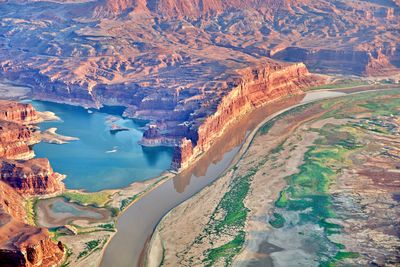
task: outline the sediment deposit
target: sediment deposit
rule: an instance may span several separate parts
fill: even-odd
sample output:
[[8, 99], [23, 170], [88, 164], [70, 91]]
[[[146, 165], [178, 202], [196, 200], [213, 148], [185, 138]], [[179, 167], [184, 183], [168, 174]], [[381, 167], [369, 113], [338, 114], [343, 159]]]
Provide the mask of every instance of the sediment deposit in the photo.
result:
[[399, 213], [398, 153], [399, 149], [399, 93], [397, 89], [383, 93], [365, 93], [298, 107], [277, 117], [261, 127], [250, 147], [242, 156], [239, 161], [214, 183], [171, 211], [161, 222], [153, 235], [147, 260], [147, 266], [211, 266], [218, 265], [249, 266], [290, 265], [317, 266], [321, 264], [397, 266], [400, 256], [398, 249]]

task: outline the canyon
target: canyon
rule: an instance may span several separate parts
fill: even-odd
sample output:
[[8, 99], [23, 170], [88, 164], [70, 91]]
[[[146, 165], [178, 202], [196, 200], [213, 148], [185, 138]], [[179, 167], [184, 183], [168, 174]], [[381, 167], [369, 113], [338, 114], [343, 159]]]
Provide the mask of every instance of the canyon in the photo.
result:
[[[109, 208], [113, 218], [158, 184], [179, 172], [189, 169], [214, 147], [218, 147], [217, 140], [228, 133], [231, 127], [259, 108], [304, 96], [306, 90], [326, 84], [331, 74], [363, 77], [362, 82], [373, 77], [389, 83], [398, 83], [400, 79], [400, 4], [398, 0], [360, 1], [332, 0], [265, 0], [71, 0], [0, 0], [0, 79], [18, 86], [31, 88], [26, 98], [84, 107], [79, 109], [90, 119], [94, 110], [116, 106], [124, 108], [122, 116], [144, 126], [135, 126], [144, 150], [148, 147], [173, 147], [172, 172], [152, 182], [133, 184], [122, 193], [108, 192], [73, 192], [76, 198], [95, 198], [104, 193], [106, 201], [100, 207]], [[98, 262], [103, 248], [115, 230], [116, 221], [87, 228], [89, 234], [64, 236], [59, 239], [69, 247], [70, 259], [66, 260], [64, 244], [52, 242], [52, 234], [45, 228], [33, 225], [32, 198], [58, 195], [65, 191], [62, 174], [57, 173], [57, 165], [52, 161], [54, 171], [47, 158], [36, 158], [32, 146], [43, 140], [37, 124], [53, 116], [36, 111], [32, 105], [0, 100], [0, 265], [33, 266], [57, 266], [63, 261], [79, 265]], [[84, 189], [81, 182], [78, 189], [102, 190], [104, 185], [111, 184], [95, 177]], [[117, 125], [110, 119], [108, 132], [121, 136], [130, 130], [123, 125]], [[47, 139], [62, 143], [54, 127], [47, 132]], [[120, 147], [106, 147], [106, 154], [111, 157], [119, 153]], [[220, 192], [228, 192], [226, 177], [225, 184], [212, 194], [222, 197]], [[104, 166], [111, 170], [115, 162], [122, 160], [115, 158], [107, 161]], [[181, 255], [170, 256], [167, 251], [167, 260]], [[188, 186], [184, 180], [179, 187]], [[68, 140], [79, 140], [72, 137], [64, 137]], [[86, 173], [82, 180], [90, 180]], [[100, 178], [112, 180], [113, 176]]]
[[[400, 64], [398, 35], [400, 8], [397, 1], [296, 1], [292, 0], [246, 1], [129, 0], [75, 1], [57, 1], [9, 0], [2, 3], [0, 38], [0, 76], [32, 88], [32, 98], [97, 108], [107, 105], [126, 106], [124, 116], [149, 122], [140, 144], [147, 146], [176, 146], [173, 169], [183, 168], [212, 145], [212, 140], [223, 132], [224, 125], [254, 108], [289, 94], [301, 93], [300, 89], [323, 83], [321, 78], [308, 74], [308, 70], [325, 73], [384, 76], [397, 81]], [[285, 63], [281, 60], [302, 63]]]
[[52, 266], [64, 258], [64, 248], [62, 242], [54, 243], [51, 239], [47, 229], [34, 226], [28, 222], [27, 205], [30, 196], [45, 195], [61, 192], [64, 188], [62, 181], [63, 176], [53, 171], [47, 159], [43, 158], [32, 158], [34, 154], [31, 149], [31, 145], [38, 142], [37, 137], [34, 133], [36, 130], [34, 124], [42, 120], [40, 116], [31, 105], [8, 101], [0, 101], [0, 222], [0, 266]]

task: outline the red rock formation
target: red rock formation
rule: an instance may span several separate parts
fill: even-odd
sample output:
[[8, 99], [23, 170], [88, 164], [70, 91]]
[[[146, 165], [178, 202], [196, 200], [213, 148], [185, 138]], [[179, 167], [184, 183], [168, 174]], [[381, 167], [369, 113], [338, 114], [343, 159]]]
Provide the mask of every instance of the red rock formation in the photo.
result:
[[269, 62], [258, 66], [239, 70], [237, 77], [227, 84], [231, 88], [227, 94], [222, 98], [215, 111], [208, 117], [195, 129], [196, 133], [192, 138], [193, 145], [188, 145], [186, 138], [175, 151], [172, 167], [176, 169], [187, 166], [196, 157], [210, 148], [215, 140], [224, 133], [227, 128], [249, 112], [264, 105], [288, 96], [302, 94], [302, 88], [306, 88], [321, 83], [322, 81], [309, 73], [305, 65], [301, 63], [295, 64], [280, 64]]
[[24, 159], [29, 158], [33, 156], [33, 152], [31, 150], [30, 145], [38, 142], [32, 131], [34, 131], [31, 127], [16, 123], [3, 121], [0, 121], [0, 157], [3, 157], [11, 159]]
[[34, 227], [23, 223], [14, 219], [8, 214], [0, 212], [0, 266], [14, 266], [19, 267], [42, 266], [55, 266], [63, 259], [64, 253], [64, 248], [61, 242], [57, 244], [53, 243], [50, 238], [47, 229]]
[[193, 155], [193, 146], [191, 141], [185, 138], [183, 138], [180, 143], [179, 146], [174, 146], [173, 160], [171, 165], [172, 169], [173, 169], [177, 170], [182, 168], [186, 168], [189, 162], [189, 161]]
[[25, 161], [2, 160], [0, 163], [0, 179], [22, 194], [27, 195], [49, 194], [59, 192], [64, 189], [64, 185], [61, 181], [63, 176], [54, 172], [47, 158], [36, 158]]
[[0, 120], [13, 122], [18, 123], [34, 123], [38, 121], [39, 119], [37, 112], [31, 104], [24, 104], [12, 101], [0, 100]]
[[0, 180], [0, 266], [54, 266], [62, 260], [64, 253], [64, 246], [60, 243], [56, 244], [51, 241], [47, 229], [36, 227], [23, 223], [26, 216], [23, 197], [7, 184]]
[[55, 266], [63, 259], [64, 249], [62, 243], [55, 244], [51, 241], [47, 229], [35, 227], [24, 223], [26, 217], [25, 202], [21, 194], [28, 195], [47, 194], [61, 191], [64, 187], [61, 181], [62, 176], [53, 171], [47, 159], [32, 159], [24, 161], [16, 161], [10, 159], [30, 157], [34, 155], [29, 146], [37, 141], [33, 134], [34, 128], [26, 124], [36, 123], [39, 119], [35, 110], [31, 105], [22, 104], [6, 101], [0, 101], [0, 266]]
[[20, 221], [24, 221], [24, 220], [26, 216], [26, 210], [25, 210], [23, 202], [24, 202], [23, 197], [11, 187], [2, 181], [0, 179], [0, 213], [4, 212], [11, 215], [14, 218]]
[[[388, 57], [380, 50], [377, 52], [340, 50], [316, 49], [315, 48], [311, 49], [294, 47], [287, 47], [271, 51], [271, 57], [275, 59], [301, 61], [308, 65], [313, 67], [314, 70], [319, 72], [334, 73], [340, 74], [344, 71], [358, 75], [373, 76], [387, 76], [398, 73], [399, 71], [390, 61]], [[387, 55], [389, 53], [394, 60], [397, 53], [395, 48], [393, 51], [387, 51]]]

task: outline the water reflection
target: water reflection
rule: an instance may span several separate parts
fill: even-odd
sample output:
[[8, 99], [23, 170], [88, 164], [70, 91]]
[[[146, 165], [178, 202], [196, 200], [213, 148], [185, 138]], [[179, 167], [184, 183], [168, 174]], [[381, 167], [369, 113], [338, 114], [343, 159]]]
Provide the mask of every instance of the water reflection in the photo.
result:
[[197, 177], [205, 176], [208, 168], [211, 163], [215, 164], [221, 161], [225, 153], [229, 151], [243, 143], [247, 134], [267, 117], [279, 111], [299, 103], [303, 100], [304, 95], [300, 95], [272, 103], [264, 107], [258, 109], [246, 115], [238, 122], [227, 129], [224, 135], [215, 140], [210, 150], [209, 150], [191, 167], [187, 169], [173, 178], [174, 187], [177, 192], [181, 193], [185, 191], [185, 189], [190, 183], [192, 176]]
[[[63, 120], [61, 121], [40, 123], [41, 130], [55, 127], [59, 134], [80, 138], [80, 140], [61, 145], [50, 144], [42, 142], [33, 147], [37, 157], [47, 157], [52, 165], [54, 170], [68, 176], [64, 181], [68, 189], [83, 189], [89, 191], [94, 191], [124, 187], [136, 181], [141, 181], [158, 176], [169, 167], [172, 159], [172, 148], [159, 147], [155, 148], [143, 149], [138, 143], [142, 136], [141, 126], [135, 121], [121, 117], [122, 107], [106, 107], [99, 110], [89, 111], [81, 107], [38, 101], [33, 101], [32, 103], [39, 111], [52, 111]], [[113, 125], [126, 129], [113, 134], [109, 131]]]
[[141, 260], [147, 249], [147, 243], [151, 236], [154, 229], [163, 216], [173, 208], [192, 196], [217, 179], [230, 164], [237, 154], [248, 133], [267, 117], [283, 109], [301, 102], [305, 95], [301, 95], [279, 101], [259, 109], [247, 115], [234, 125], [227, 129], [226, 134], [216, 139], [210, 150], [206, 153], [191, 167], [186, 170], [172, 179], [167, 181], [145, 195], [137, 202], [126, 210], [119, 218], [117, 224], [118, 231], [107, 246], [100, 266], [137, 266], [142, 264]]

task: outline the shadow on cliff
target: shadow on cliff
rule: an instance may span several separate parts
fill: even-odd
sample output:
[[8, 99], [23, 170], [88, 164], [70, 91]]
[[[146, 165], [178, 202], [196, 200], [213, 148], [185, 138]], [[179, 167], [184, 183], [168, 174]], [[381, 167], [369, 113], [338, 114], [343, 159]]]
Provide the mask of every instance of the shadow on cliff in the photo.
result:
[[191, 179], [198, 179], [205, 176], [208, 169], [211, 164], [215, 164], [223, 159], [224, 154], [239, 146], [244, 142], [246, 135], [250, 132], [267, 117], [279, 111], [299, 103], [301, 102], [305, 95], [299, 95], [280, 100], [257, 109], [247, 114], [234, 124], [228, 128], [222, 136], [216, 139], [210, 150], [203, 154], [199, 160], [192, 166], [173, 178], [174, 187], [177, 192], [183, 193], [188, 185], [190, 184]]

